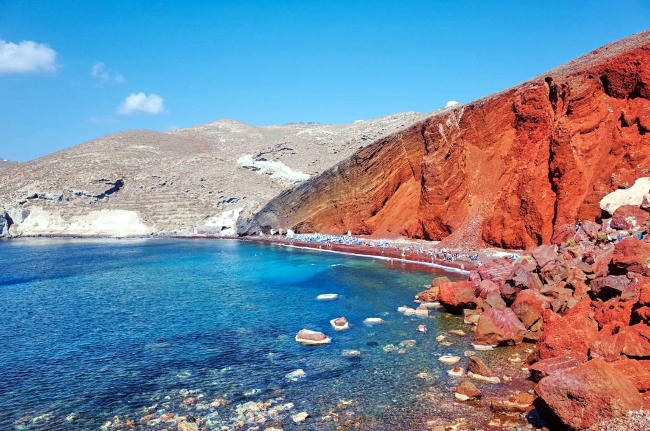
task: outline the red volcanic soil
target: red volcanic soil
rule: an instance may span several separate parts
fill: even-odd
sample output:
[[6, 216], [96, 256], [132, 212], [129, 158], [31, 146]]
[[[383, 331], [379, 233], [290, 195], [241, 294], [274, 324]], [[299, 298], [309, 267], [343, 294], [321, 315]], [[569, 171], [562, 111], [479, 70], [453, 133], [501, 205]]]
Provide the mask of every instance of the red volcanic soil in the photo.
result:
[[376, 142], [321, 175], [275, 198], [245, 226], [239, 226], [246, 233], [292, 228], [298, 232], [346, 233], [349, 229], [354, 235], [397, 236], [443, 241], [442, 246], [477, 247], [487, 245], [509, 248], [530, 248], [549, 241], [579, 219], [594, 220], [600, 216], [599, 200], [611, 191], [631, 185], [637, 177], [647, 176], [650, 169], [650, 57], [650, 30], [605, 46], [521, 85], [468, 104], [447, 109], [401, 132]]

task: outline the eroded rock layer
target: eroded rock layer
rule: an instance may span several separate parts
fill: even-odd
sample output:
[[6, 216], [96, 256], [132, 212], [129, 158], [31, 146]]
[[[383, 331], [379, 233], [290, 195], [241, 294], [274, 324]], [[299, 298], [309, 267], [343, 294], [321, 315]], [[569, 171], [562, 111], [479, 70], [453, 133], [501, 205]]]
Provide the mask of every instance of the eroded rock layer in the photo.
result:
[[549, 241], [579, 219], [594, 220], [602, 214], [598, 203], [604, 196], [616, 189], [630, 186], [639, 177], [647, 176], [650, 169], [650, 67], [650, 30], [603, 47], [519, 86], [465, 105], [452, 107], [360, 150], [328, 171], [278, 196], [251, 220], [239, 222], [239, 232], [249, 234], [274, 228], [340, 233], [395, 235], [436, 240], [443, 239], [450, 245], [491, 245], [509, 248], [529, 248]]

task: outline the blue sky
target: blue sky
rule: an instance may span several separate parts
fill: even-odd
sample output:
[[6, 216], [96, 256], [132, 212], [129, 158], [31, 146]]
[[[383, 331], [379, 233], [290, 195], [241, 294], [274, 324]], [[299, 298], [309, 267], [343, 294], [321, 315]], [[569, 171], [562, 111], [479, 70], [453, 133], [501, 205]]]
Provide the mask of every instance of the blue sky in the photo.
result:
[[20, 1], [0, 0], [0, 157], [24, 161], [115, 131], [139, 128], [163, 130], [230, 118], [260, 125], [304, 121], [344, 123], [409, 110], [428, 112], [443, 106], [450, 100], [466, 102], [517, 84], [602, 45], [648, 28], [650, 21], [650, 1], [628, 1], [615, 5], [609, 2], [456, 1], [366, 1], [262, 1], [258, 2], [194, 1]]

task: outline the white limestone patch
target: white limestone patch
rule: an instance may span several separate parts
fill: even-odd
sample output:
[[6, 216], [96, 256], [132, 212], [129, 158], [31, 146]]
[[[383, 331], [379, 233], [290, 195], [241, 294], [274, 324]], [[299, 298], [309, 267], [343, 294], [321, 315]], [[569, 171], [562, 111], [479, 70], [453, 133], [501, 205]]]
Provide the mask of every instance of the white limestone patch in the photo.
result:
[[292, 169], [281, 162], [277, 161], [264, 161], [256, 160], [250, 155], [242, 155], [237, 161], [238, 164], [243, 167], [253, 167], [259, 169], [255, 172], [262, 174], [270, 174], [271, 178], [276, 179], [287, 180], [291, 182], [301, 182], [309, 179], [310, 175]]
[[210, 228], [215, 229], [217, 234], [223, 236], [232, 236], [236, 235], [236, 223], [243, 208], [236, 208], [224, 211], [218, 215], [209, 218], [205, 221], [204, 226]]
[[611, 215], [620, 207], [628, 205], [639, 206], [642, 204], [644, 196], [650, 192], [650, 177], [642, 177], [637, 179], [633, 185], [627, 189], [620, 189], [606, 195], [600, 202], [600, 208]]
[[146, 235], [152, 233], [152, 228], [144, 224], [136, 212], [124, 210], [105, 210], [91, 211], [81, 216], [75, 216], [68, 220], [64, 220], [58, 213], [54, 213], [37, 206], [29, 207], [29, 213], [21, 223], [12, 226], [12, 233], [26, 235], [65, 235], [88, 236], [129, 236]]

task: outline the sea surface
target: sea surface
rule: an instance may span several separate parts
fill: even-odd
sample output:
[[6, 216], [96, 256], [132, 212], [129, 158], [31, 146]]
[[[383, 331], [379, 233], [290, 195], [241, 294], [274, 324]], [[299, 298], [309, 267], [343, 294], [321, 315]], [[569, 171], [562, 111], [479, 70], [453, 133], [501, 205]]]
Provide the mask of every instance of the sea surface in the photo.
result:
[[[451, 346], [440, 345], [435, 336], [455, 328], [466, 328], [461, 319], [439, 312], [432, 318], [408, 317], [396, 312], [399, 305], [414, 305], [413, 297], [439, 275], [426, 268], [365, 258], [226, 240], [95, 240], [27, 239], [0, 242], [0, 429], [50, 430], [174, 429], [179, 421], [195, 422], [208, 429], [348, 429], [416, 429], [432, 418], [470, 414], [453, 401], [453, 382], [437, 359], [442, 354], [463, 355], [472, 338], [448, 336]], [[295, 343], [293, 336], [303, 327], [324, 332], [333, 339], [330, 345], [309, 347]], [[328, 321], [344, 315], [352, 326], [347, 331], [335, 332]], [[381, 317], [386, 323], [369, 327], [362, 322], [367, 317]], [[340, 297], [332, 301], [317, 301], [316, 296], [334, 292]], [[291, 416], [304, 411], [310, 416], [297, 426]], [[305, 377], [287, 378], [288, 372], [304, 369]], [[358, 350], [361, 356], [343, 357], [343, 350]], [[420, 323], [429, 327], [426, 334], [415, 331]]]

